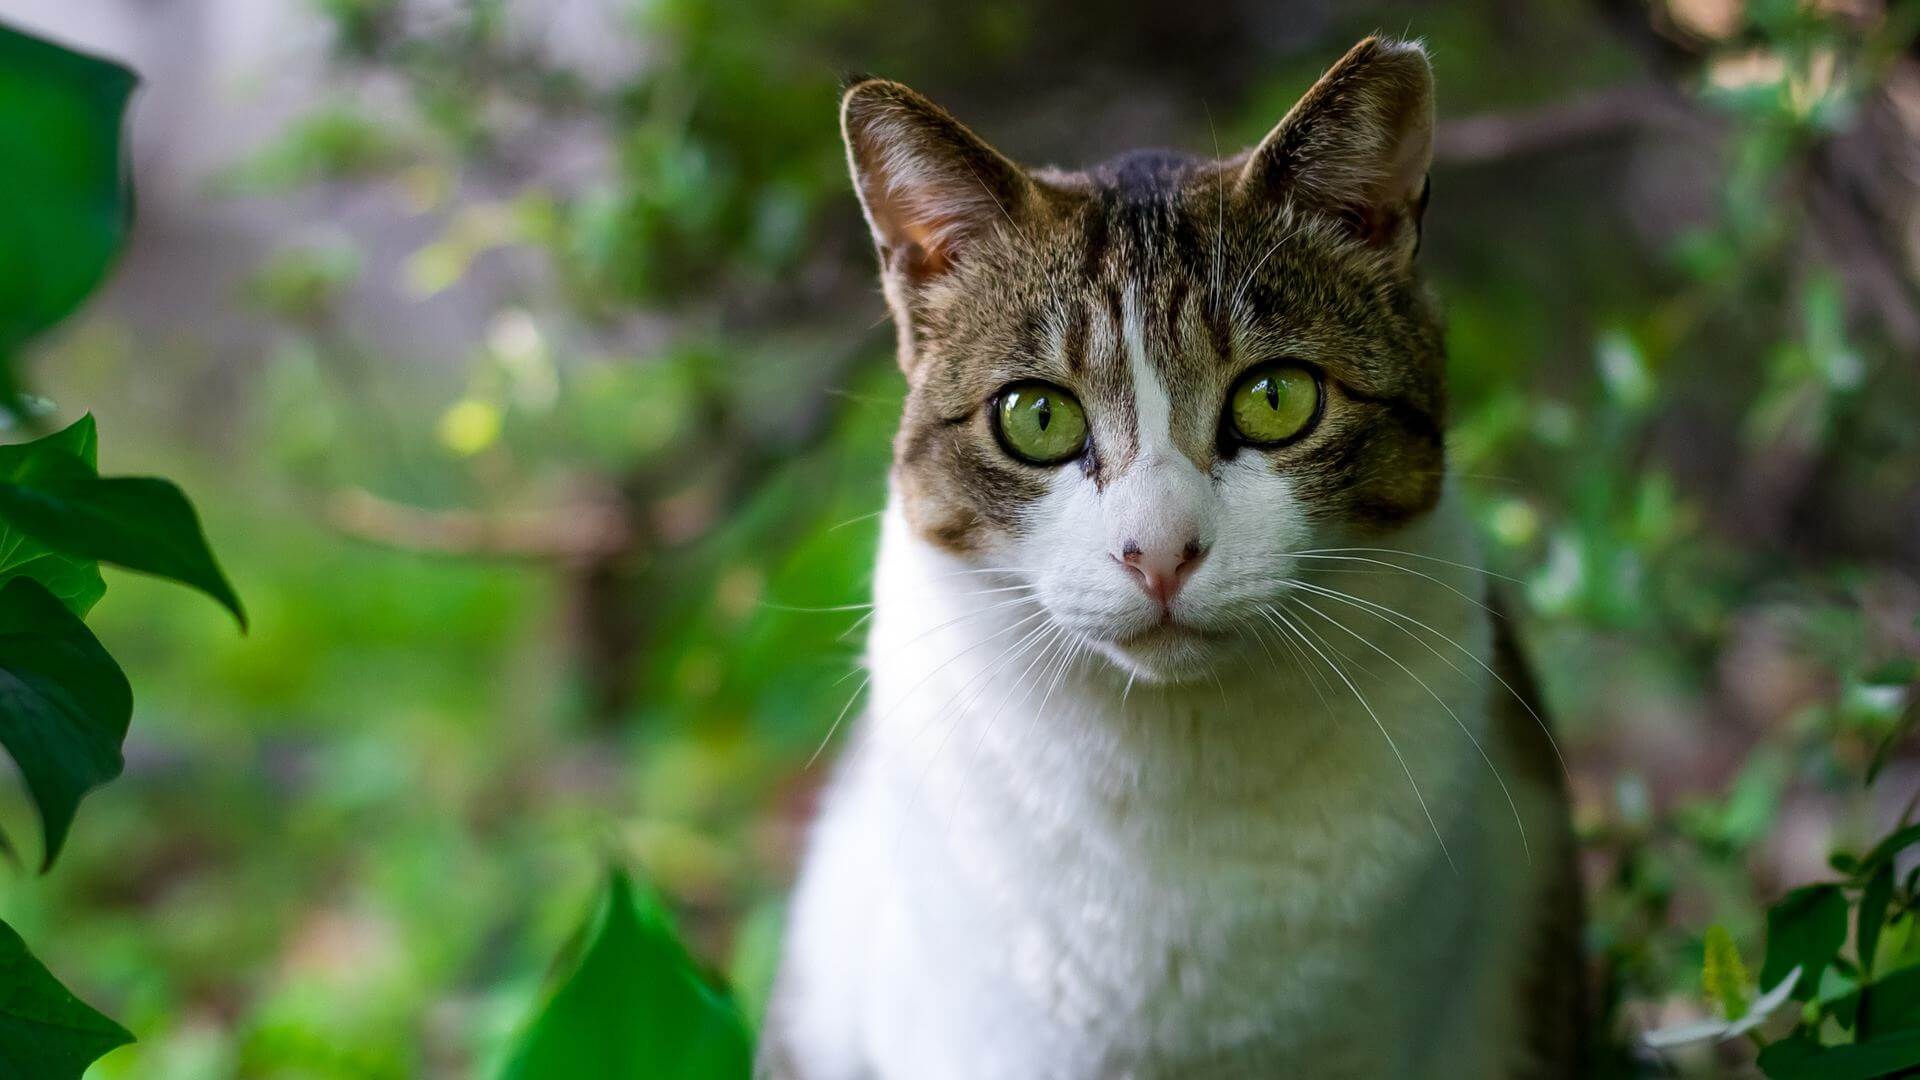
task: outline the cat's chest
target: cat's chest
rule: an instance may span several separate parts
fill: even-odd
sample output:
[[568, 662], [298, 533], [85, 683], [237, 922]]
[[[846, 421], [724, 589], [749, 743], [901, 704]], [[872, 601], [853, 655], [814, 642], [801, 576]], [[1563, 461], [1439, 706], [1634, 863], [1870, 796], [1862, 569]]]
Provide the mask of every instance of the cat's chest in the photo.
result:
[[[946, 823], [942, 840], [913, 848], [878, 925], [892, 988], [876, 994], [883, 1031], [964, 1032], [950, 1051], [988, 1077], [995, 1039], [1017, 1034], [1023, 1047], [1053, 1046], [1061, 1075], [1206, 1075], [1194, 1062], [1233, 1062], [1240, 1053], [1267, 1061], [1348, 1052], [1413, 1024], [1422, 1005], [1385, 993], [1379, 971], [1393, 969], [1427, 982], [1464, 938], [1450, 926], [1469, 908], [1461, 884], [1436, 857], [1425, 821], [1329, 794], [1305, 797], [1170, 813], [1163, 807], [1120, 807], [1099, 818], [1081, 808], [1076, 829], [1052, 830], [1015, 800], [987, 802], [1007, 810]], [[941, 972], [940, 1016], [923, 1012], [936, 998], [923, 992], [929, 970]]]

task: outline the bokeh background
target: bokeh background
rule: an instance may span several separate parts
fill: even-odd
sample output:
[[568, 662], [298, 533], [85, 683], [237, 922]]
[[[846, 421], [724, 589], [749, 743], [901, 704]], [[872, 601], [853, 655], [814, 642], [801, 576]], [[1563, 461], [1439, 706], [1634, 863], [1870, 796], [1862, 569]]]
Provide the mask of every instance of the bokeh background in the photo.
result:
[[[835, 128], [836, 83], [848, 71], [883, 73], [923, 88], [1019, 160], [1075, 165], [1141, 144], [1226, 152], [1259, 138], [1323, 67], [1370, 30], [1420, 36], [1433, 49], [1442, 117], [1423, 260], [1449, 308], [1454, 460], [1495, 568], [1508, 574], [1573, 770], [1592, 901], [1596, 974], [1619, 1036], [1699, 1015], [1700, 935], [1717, 923], [1757, 957], [1764, 904], [1896, 822], [1920, 794], [1913, 665], [1920, 638], [1920, 4], [1861, 0], [1460, 0], [1448, 3], [925, 0], [0, 0], [0, 20], [127, 62], [144, 75], [130, 133], [140, 217], [111, 287], [38, 351], [31, 379], [63, 416], [98, 415], [105, 472], [167, 474], [189, 490], [256, 621], [251, 635], [162, 585], [120, 574], [92, 621], [137, 688], [127, 776], [90, 797], [59, 873], [0, 872], [0, 910], [63, 979], [141, 1037], [95, 1067], [98, 1078], [462, 1077], [493, 1068], [611, 857], [639, 868], [671, 901], [696, 951], [759, 1008], [809, 801], [827, 765], [808, 762], [856, 691], [861, 612], [900, 381]], [[1640, 1062], [1644, 1075], [1744, 1075], [1750, 1046]], [[32, 812], [11, 785], [0, 807], [16, 837]]]

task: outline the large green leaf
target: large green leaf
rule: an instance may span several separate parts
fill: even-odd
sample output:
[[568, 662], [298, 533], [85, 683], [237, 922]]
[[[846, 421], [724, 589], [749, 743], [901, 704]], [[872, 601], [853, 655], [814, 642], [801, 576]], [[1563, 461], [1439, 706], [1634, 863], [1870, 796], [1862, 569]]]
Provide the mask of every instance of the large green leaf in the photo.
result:
[[120, 669], [77, 616], [35, 580], [19, 576], [0, 588], [0, 741], [15, 759], [42, 820], [46, 866], [51, 864], [59, 852], [80, 801], [88, 790], [118, 775], [123, 767], [121, 748], [131, 716], [132, 692]]
[[90, 1063], [112, 1049], [133, 1042], [131, 1034], [84, 1003], [62, 986], [28, 950], [17, 932], [0, 921], [0, 1076], [52, 1080], [79, 1080]]
[[5, 198], [0, 200], [0, 366], [9, 365], [20, 344], [69, 314], [101, 281], [122, 244], [131, 217], [131, 197], [121, 142], [124, 112], [137, 78], [123, 66], [70, 51], [0, 25], [0, 162], [5, 162]]
[[1874, 1080], [1895, 1075], [1920, 1064], [1920, 1030], [1913, 1030], [1859, 1044], [1822, 1047], [1804, 1035], [1777, 1041], [1767, 1046], [1759, 1056], [1758, 1064], [1769, 1080]]
[[1796, 965], [1805, 969], [1793, 996], [1802, 999], [1812, 996], [1819, 984], [1821, 972], [1837, 955], [1847, 936], [1849, 906], [1844, 893], [1838, 885], [1815, 885], [1792, 890], [1768, 911], [1766, 955], [1761, 976], [1761, 986], [1776, 986]]
[[1862, 1029], [1876, 1036], [1889, 1035], [1896, 1032], [1920, 1030], [1920, 967], [1911, 967], [1894, 972], [1872, 983], [1866, 990]]
[[514, 1048], [502, 1080], [745, 1080], [751, 1069], [751, 1038], [735, 1004], [703, 979], [677, 938], [659, 899], [636, 887], [626, 874], [614, 870], [581, 934], [583, 944], [578, 958]]
[[0, 460], [0, 522], [65, 555], [106, 562], [176, 580], [207, 593], [231, 610], [244, 628], [247, 619], [239, 599], [217, 565], [191, 504], [177, 487], [164, 479], [140, 477], [100, 477], [88, 462], [42, 441], [16, 449], [28, 452]]
[[[0, 520], [0, 583], [17, 576], [29, 576], [42, 583], [77, 615], [84, 617], [106, 590], [95, 560], [60, 553]], [[0, 446], [0, 476], [11, 476], [30, 469], [31, 458], [53, 450], [71, 454], [91, 468], [97, 460], [97, 433], [91, 415], [86, 415], [66, 428], [30, 443]]]

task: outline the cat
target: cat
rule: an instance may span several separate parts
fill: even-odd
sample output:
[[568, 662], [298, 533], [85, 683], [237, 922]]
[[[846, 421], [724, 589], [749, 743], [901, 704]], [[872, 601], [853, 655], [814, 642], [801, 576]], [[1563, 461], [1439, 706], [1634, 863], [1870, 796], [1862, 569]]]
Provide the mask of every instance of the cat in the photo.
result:
[[871, 228], [908, 385], [875, 575], [868, 706], [822, 802], [797, 889], [756, 1072], [780, 1080], [971, 1080], [1116, 1077], [1511, 1078], [1579, 1075], [1582, 1011], [1579, 898], [1562, 765], [1476, 559], [1469, 525], [1445, 472], [1442, 322], [1416, 265], [1433, 135], [1433, 75], [1421, 45], [1370, 37], [1331, 68], [1255, 149], [1221, 161], [1138, 151], [1083, 172], [1022, 169], [907, 86], [869, 78], [845, 90], [841, 122], [856, 190]]

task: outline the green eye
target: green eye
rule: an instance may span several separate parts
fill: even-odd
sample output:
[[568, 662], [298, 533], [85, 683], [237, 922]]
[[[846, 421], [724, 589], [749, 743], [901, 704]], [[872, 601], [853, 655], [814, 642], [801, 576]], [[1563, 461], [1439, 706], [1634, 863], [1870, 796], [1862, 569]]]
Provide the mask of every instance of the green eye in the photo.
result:
[[1087, 423], [1081, 405], [1069, 392], [1047, 383], [1027, 382], [1015, 384], [1002, 391], [994, 414], [996, 429], [1003, 446], [1014, 456], [1032, 464], [1051, 465], [1066, 461], [1078, 455], [1087, 443]]
[[1245, 442], [1257, 445], [1278, 445], [1297, 438], [1313, 425], [1319, 414], [1321, 392], [1318, 380], [1310, 371], [1298, 366], [1269, 365], [1256, 368], [1241, 377], [1228, 396], [1228, 413], [1234, 433]]

